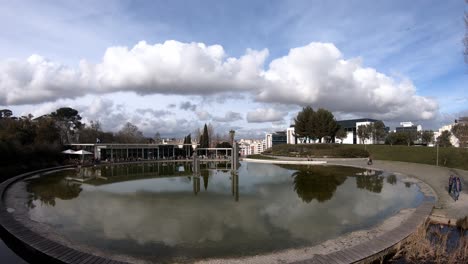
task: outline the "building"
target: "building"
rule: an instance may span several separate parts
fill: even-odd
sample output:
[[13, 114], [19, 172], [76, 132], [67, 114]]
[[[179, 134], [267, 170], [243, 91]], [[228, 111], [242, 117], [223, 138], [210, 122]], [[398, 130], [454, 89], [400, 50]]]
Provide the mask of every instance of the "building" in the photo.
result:
[[420, 125], [416, 125], [411, 122], [400, 122], [400, 126], [398, 127], [396, 127], [395, 132], [417, 132], [422, 131], [422, 126]]
[[272, 135], [271, 133], [267, 133], [265, 137], [265, 148], [263, 149], [268, 149], [272, 147]]
[[[457, 119], [456, 122], [452, 124], [442, 126], [439, 130], [434, 132], [434, 138], [436, 142], [437, 140], [437, 138], [441, 135], [443, 131], [447, 131], [451, 132], [452, 128], [457, 124]], [[450, 137], [450, 142], [453, 146], [458, 147], [460, 146], [458, 138], [456, 138], [452, 133]]]
[[348, 144], [373, 144], [375, 143], [372, 138], [368, 139], [363, 142], [358, 138], [357, 131], [359, 126], [371, 124], [375, 122], [380, 121], [379, 120], [367, 118], [363, 118], [359, 119], [356, 119], [337, 121], [341, 128], [343, 128], [347, 134], [347, 137], [342, 140], [340, 139], [335, 139], [335, 142], [339, 143]]
[[288, 128], [287, 127], [286, 134], [286, 143], [289, 144], [297, 144], [297, 140], [295, 136], [295, 128], [296, 127], [292, 126]]
[[241, 155], [244, 156], [263, 153], [262, 152], [264, 151], [265, 140], [260, 140], [244, 139], [240, 139], [239, 142], [239, 147]]
[[272, 146], [283, 144], [286, 144], [287, 142], [287, 136], [286, 131], [278, 131], [272, 134]]
[[291, 131], [292, 135], [294, 134], [294, 127], [290, 128], [286, 131], [278, 131], [274, 133], [267, 133], [265, 137], [265, 142], [266, 148], [264, 148], [264, 150], [268, 149], [275, 145], [283, 144], [287, 144], [288, 142], [288, 137], [287, 132], [290, 131]]

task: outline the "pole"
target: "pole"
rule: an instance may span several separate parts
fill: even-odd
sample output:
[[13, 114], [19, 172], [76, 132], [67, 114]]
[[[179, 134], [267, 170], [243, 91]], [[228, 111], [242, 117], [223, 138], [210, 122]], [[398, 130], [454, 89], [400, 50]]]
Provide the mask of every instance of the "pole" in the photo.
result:
[[438, 166], [438, 162], [439, 150], [439, 146], [437, 142], [436, 147], [436, 166]]

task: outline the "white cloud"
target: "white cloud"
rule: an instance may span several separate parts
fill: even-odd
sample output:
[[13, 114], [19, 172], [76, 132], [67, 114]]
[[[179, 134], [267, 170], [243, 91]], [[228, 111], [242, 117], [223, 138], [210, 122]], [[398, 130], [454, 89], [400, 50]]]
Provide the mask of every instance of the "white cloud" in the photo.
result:
[[269, 69], [263, 76], [273, 84], [268, 88], [261, 91], [257, 96], [258, 100], [268, 102], [278, 102], [303, 105], [311, 105], [315, 107], [323, 107], [333, 111], [347, 112], [385, 119], [407, 118], [420, 120], [433, 118], [438, 110], [438, 105], [434, 100], [417, 95], [414, 85], [408, 80], [398, 81], [371, 68], [362, 67], [360, 59], [344, 60], [342, 54], [332, 43], [312, 43], [307, 46], [291, 49], [288, 55], [274, 60], [270, 64]]
[[[107, 49], [100, 63], [94, 64], [83, 59], [76, 70], [59, 63], [47, 60], [37, 55], [31, 56], [27, 61], [9, 60], [0, 63], [0, 105], [14, 105], [52, 101], [62, 98], [74, 98], [88, 94], [99, 94], [120, 91], [131, 91], [141, 94], [168, 94], [216, 96], [220, 94], [250, 93], [257, 101], [293, 105], [311, 105], [315, 108], [322, 107], [335, 112], [349, 113], [388, 120], [400, 119], [425, 120], [434, 118], [438, 110], [438, 105], [435, 100], [417, 95], [415, 86], [409, 80], [392, 78], [372, 68], [362, 67], [360, 59], [344, 59], [340, 51], [331, 43], [311, 43], [305, 46], [291, 49], [287, 55], [272, 60], [267, 70], [263, 66], [268, 54], [268, 50], [257, 51], [248, 49], [244, 55], [238, 58], [228, 57], [221, 45], [208, 46], [202, 43], [184, 43], [172, 40], [160, 44], [150, 45], [142, 41], [130, 49], [126, 47], [111, 47]], [[250, 121], [259, 120], [251, 116]], [[208, 119], [209, 114], [202, 117]]]
[[255, 111], [249, 112], [247, 114], [247, 121], [250, 123], [275, 122], [280, 121], [282, 121], [284, 117], [286, 114], [282, 112], [276, 111], [275, 109], [269, 108], [267, 109], [256, 109]]

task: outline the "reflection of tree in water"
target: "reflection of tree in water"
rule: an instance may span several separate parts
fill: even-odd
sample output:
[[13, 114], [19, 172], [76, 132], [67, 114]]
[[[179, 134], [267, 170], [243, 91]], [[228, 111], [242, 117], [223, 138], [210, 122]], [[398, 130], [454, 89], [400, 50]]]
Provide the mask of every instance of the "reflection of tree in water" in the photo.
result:
[[294, 189], [302, 200], [308, 203], [315, 199], [320, 202], [324, 202], [331, 199], [338, 186], [344, 183], [347, 177], [355, 174], [348, 171], [344, 172], [338, 171], [343, 168], [336, 169], [335, 167], [313, 166], [308, 167], [302, 167], [292, 174], [294, 185]]
[[379, 193], [382, 191], [383, 185], [383, 181], [384, 177], [382, 175], [381, 177], [381, 172], [376, 172], [375, 174], [367, 175], [356, 175], [356, 184], [358, 188], [367, 190], [375, 193]]
[[390, 175], [389, 177], [388, 175], [386, 179], [387, 183], [394, 185], [396, 184], [397, 180], [396, 175]]
[[202, 175], [205, 190], [207, 190], [209, 178], [209, 171], [207, 170], [201, 170], [200, 173], [201, 177]]
[[64, 200], [69, 200], [77, 197], [82, 190], [81, 186], [65, 180], [62, 175], [49, 175], [28, 181], [26, 189], [30, 194], [28, 204], [30, 208], [34, 208], [33, 201], [36, 200], [40, 200], [44, 204], [51, 206], [55, 206], [55, 197]]

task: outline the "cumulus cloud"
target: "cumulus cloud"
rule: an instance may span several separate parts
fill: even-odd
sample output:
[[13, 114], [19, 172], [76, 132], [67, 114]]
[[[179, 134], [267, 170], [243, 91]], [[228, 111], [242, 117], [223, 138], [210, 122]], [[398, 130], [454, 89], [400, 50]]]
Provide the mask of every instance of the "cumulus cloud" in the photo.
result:
[[345, 60], [339, 50], [332, 43], [312, 43], [307, 46], [291, 49], [287, 56], [275, 59], [270, 63], [269, 68], [263, 75], [272, 85], [257, 94], [257, 100], [268, 102], [278, 102], [303, 105], [311, 105], [315, 107], [323, 107], [335, 111], [356, 113], [384, 119], [392, 119], [404, 117], [408, 119], [429, 119], [434, 117], [438, 109], [438, 105], [434, 100], [417, 95], [415, 86], [408, 80], [396, 80], [371, 68], [362, 67], [360, 59]]
[[185, 110], [195, 111], [197, 107], [197, 105], [193, 104], [189, 101], [185, 101], [180, 104], [180, 109]]
[[[345, 59], [341, 53], [333, 44], [312, 42], [308, 45], [291, 49], [287, 55], [273, 59], [266, 69], [264, 64], [268, 54], [267, 48], [260, 51], [248, 49], [245, 54], [237, 58], [228, 56], [222, 46], [199, 43], [184, 43], [172, 40], [159, 44], [150, 45], [142, 41], [132, 48], [122, 47], [111, 47], [106, 50], [100, 63], [92, 63], [82, 59], [77, 70], [34, 54], [25, 61], [11, 60], [0, 62], [0, 105], [13, 105], [53, 101], [62, 98], [73, 98], [89, 94], [99, 94], [120, 91], [132, 91], [142, 95], [151, 94], [208, 95], [215, 97], [224, 94], [244, 93], [254, 97], [255, 101], [295, 105], [311, 105], [315, 108], [323, 107], [335, 112], [342, 112], [388, 120], [401, 119], [425, 120], [434, 118], [438, 110], [438, 105], [435, 100], [418, 95], [412, 81], [388, 76], [372, 68], [364, 67], [360, 59]], [[193, 106], [186, 104], [180, 107], [196, 110]]]
[[256, 109], [255, 111], [249, 112], [247, 114], [247, 121], [250, 123], [274, 122], [282, 121], [285, 115], [285, 113], [277, 111], [276, 110], [271, 108], [266, 108], [268, 109]]

